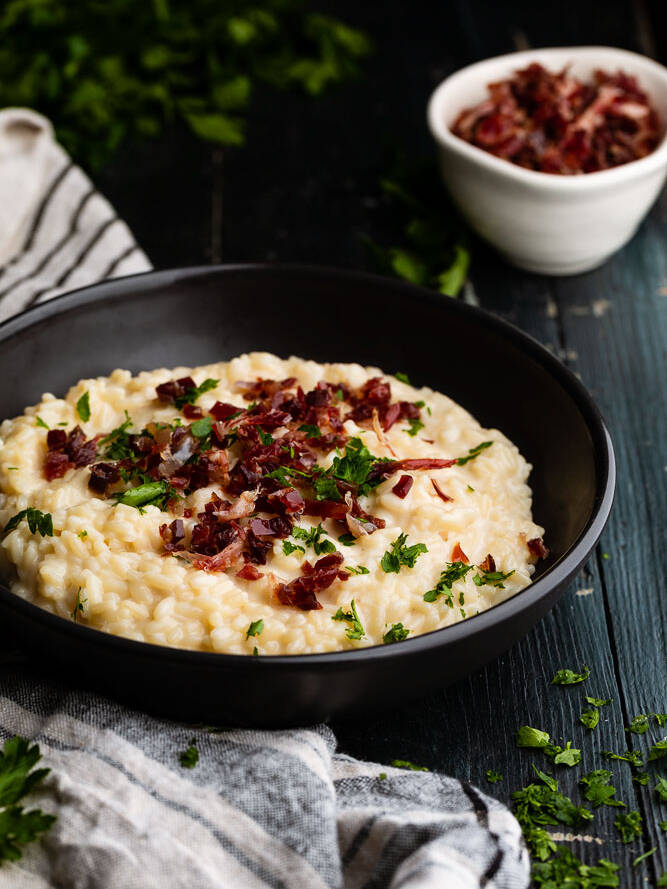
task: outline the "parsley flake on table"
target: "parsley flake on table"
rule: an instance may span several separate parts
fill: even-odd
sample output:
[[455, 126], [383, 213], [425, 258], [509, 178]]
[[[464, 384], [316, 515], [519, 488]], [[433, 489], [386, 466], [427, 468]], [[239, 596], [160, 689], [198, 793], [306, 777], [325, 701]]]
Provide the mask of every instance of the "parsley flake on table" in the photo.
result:
[[596, 707], [601, 707], [607, 705], [611, 703], [611, 699], [602, 699], [586, 696], [585, 698], [586, 702]]
[[398, 759], [394, 759], [390, 763], [392, 767], [401, 768], [407, 770], [414, 771], [429, 772], [429, 769], [426, 767], [416, 765], [409, 761], [405, 760]]
[[622, 761], [628, 762], [632, 767], [639, 767], [643, 765], [643, 758], [640, 751], [631, 751], [627, 750], [622, 754], [616, 754], [610, 751], [601, 751], [601, 756], [606, 759]]
[[246, 640], [252, 636], [253, 637], [259, 636], [262, 632], [264, 628], [264, 619], [259, 619], [256, 621], [251, 622], [246, 632]]
[[617, 829], [621, 837], [621, 843], [626, 844], [631, 842], [637, 837], [641, 836], [642, 830], [641, 826], [643, 821], [641, 814], [637, 811], [632, 811], [625, 813], [620, 813], [614, 821], [614, 825]]
[[667, 739], [663, 739], [651, 747], [647, 758], [647, 762], [656, 761], [666, 756], [667, 756]]
[[385, 573], [399, 573], [402, 566], [410, 568], [414, 568], [416, 561], [420, 554], [428, 552], [426, 545], [422, 543], [419, 543], [406, 547], [407, 534], [401, 533], [397, 539], [391, 543], [391, 549], [385, 552], [380, 564]]
[[515, 737], [517, 747], [533, 748], [542, 749], [547, 756], [551, 758], [555, 765], [565, 765], [571, 767], [581, 762], [581, 751], [571, 746], [572, 742], [568, 741], [564, 748], [558, 745], [551, 744], [550, 737], [548, 733], [529, 726], [522, 726], [517, 731]]
[[53, 536], [53, 525], [51, 513], [45, 513], [38, 509], [30, 507], [20, 511], [9, 520], [2, 531], [3, 536], [16, 529], [23, 519], [27, 521], [30, 532], [34, 534], [39, 533], [42, 537]]
[[344, 630], [348, 639], [353, 640], [360, 640], [365, 634], [363, 626], [360, 620], [356, 609], [355, 600], [352, 599], [350, 605], [350, 611], [345, 612], [339, 607], [336, 613], [332, 616], [332, 620], [348, 622], [352, 625]]
[[592, 730], [599, 724], [599, 710], [596, 708], [588, 708], [583, 710], [579, 717], [580, 723], [590, 730]]
[[654, 788], [658, 796], [662, 802], [667, 803], [667, 778], [663, 776], [657, 776], [657, 782]]
[[450, 607], [454, 607], [453, 592], [452, 586], [456, 582], [464, 578], [469, 571], [473, 570], [473, 566], [460, 561], [447, 563], [445, 570], [441, 574], [440, 578], [435, 588], [426, 592], [423, 597], [424, 601], [429, 602], [434, 602], [444, 595], [446, 604]]
[[391, 628], [384, 633], [382, 638], [384, 644], [389, 644], [402, 641], [407, 638], [410, 632], [409, 628], [405, 628], [401, 622], [392, 625]]
[[196, 738], [192, 738], [188, 747], [183, 751], [179, 753], [179, 762], [181, 767], [191, 769], [197, 765], [199, 760], [199, 752], [196, 746]]
[[482, 451], [492, 446], [493, 441], [487, 441], [481, 443], [469, 450], [466, 456], [457, 458], [456, 462], [458, 466], [462, 466], [474, 459], [482, 453]]
[[488, 782], [492, 784], [498, 783], [503, 780], [503, 775], [500, 773], [492, 769], [487, 769], [485, 774]]
[[625, 804], [614, 798], [616, 793], [616, 788], [609, 784], [613, 773], [609, 770], [603, 769], [598, 769], [590, 772], [580, 778], [579, 783], [583, 790], [584, 798], [590, 802], [594, 808], [604, 805], [616, 807], [624, 807]]
[[667, 820], [666, 820], [659, 822], [659, 824], [658, 825], [663, 832], [667, 832]]
[[644, 786], [648, 785], [649, 781], [649, 776], [648, 772], [639, 772], [632, 777], [632, 781], [640, 786]]
[[599, 859], [596, 865], [585, 864], [568, 849], [564, 848], [560, 850], [558, 854], [546, 861], [534, 862], [532, 870], [532, 886], [547, 889], [563, 889], [571, 887], [575, 889], [616, 889], [619, 885], [618, 873], [620, 866], [604, 858]]
[[22, 857], [22, 846], [34, 841], [43, 833], [50, 829], [56, 820], [55, 816], [43, 813], [39, 808], [27, 811], [18, 803], [34, 789], [50, 772], [49, 768], [33, 769], [41, 758], [40, 747], [36, 744], [31, 745], [24, 737], [16, 736], [5, 741], [0, 756], [0, 861], [16, 861]]
[[634, 716], [626, 730], [635, 734], [643, 734], [647, 732], [649, 728], [649, 714], [639, 714], [639, 715]]
[[316, 555], [320, 555], [332, 553], [336, 551], [335, 545], [331, 540], [321, 539], [329, 534], [323, 527], [321, 522], [318, 525], [310, 529], [303, 528], [299, 526], [294, 526], [291, 533], [294, 538], [302, 540], [307, 547], [312, 547]]
[[86, 390], [76, 403], [76, 410], [79, 417], [83, 422], [87, 422], [90, 418], [91, 414], [89, 390]]
[[638, 856], [633, 860], [632, 865], [633, 867], [637, 867], [639, 863], [640, 863], [651, 856], [657, 851], [657, 847], [653, 847], [653, 848], [642, 854]]
[[519, 728], [516, 733], [515, 738], [517, 747], [538, 748], [546, 747], [550, 742], [550, 737], [549, 733], [543, 731], [526, 725]]
[[551, 681], [551, 685], [573, 685], [581, 683], [590, 677], [590, 669], [584, 664], [582, 673], [577, 673], [567, 668], [558, 670]]

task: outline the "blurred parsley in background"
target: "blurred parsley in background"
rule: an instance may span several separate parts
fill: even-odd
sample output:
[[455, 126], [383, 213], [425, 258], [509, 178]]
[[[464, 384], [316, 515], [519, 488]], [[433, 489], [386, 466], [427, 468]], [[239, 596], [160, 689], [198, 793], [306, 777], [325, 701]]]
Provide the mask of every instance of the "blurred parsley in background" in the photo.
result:
[[266, 0], [255, 6], [241, 0], [8, 0], [0, 12], [0, 105], [28, 106], [52, 119], [59, 139], [78, 162], [92, 169], [99, 168], [126, 136], [156, 136], [171, 122], [182, 118], [198, 137], [222, 145], [241, 145], [244, 140], [244, 115], [254, 83], [261, 82], [280, 88], [297, 87], [316, 97], [329, 85], [356, 76], [359, 62], [370, 50], [365, 35], [332, 18], [308, 10], [303, 0]]

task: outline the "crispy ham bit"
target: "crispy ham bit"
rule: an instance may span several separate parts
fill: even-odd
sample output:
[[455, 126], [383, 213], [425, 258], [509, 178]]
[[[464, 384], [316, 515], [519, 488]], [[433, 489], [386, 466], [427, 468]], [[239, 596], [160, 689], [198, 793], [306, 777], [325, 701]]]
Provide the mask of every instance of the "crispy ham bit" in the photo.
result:
[[549, 554], [549, 550], [544, 544], [542, 538], [534, 538], [527, 541], [527, 545], [530, 552], [536, 559], [541, 559], [546, 558]]
[[455, 135], [484, 150], [525, 168], [550, 173], [573, 175], [608, 169], [645, 156], [655, 150], [661, 139], [660, 121], [657, 114], [635, 78], [620, 71], [614, 74], [596, 70], [593, 83], [583, 83], [570, 74], [567, 67], [558, 72], [550, 72], [536, 62], [516, 72], [510, 79], [487, 85], [490, 97], [474, 107], [462, 111], [451, 129]]
[[404, 499], [410, 491], [413, 485], [414, 481], [413, 477], [409, 475], [402, 475], [397, 482], [392, 488], [392, 492], [401, 499]]
[[306, 559], [302, 566], [303, 575], [287, 584], [280, 584], [276, 591], [276, 595], [281, 604], [293, 606], [305, 611], [321, 609], [322, 605], [317, 598], [317, 593], [328, 588], [337, 580], [346, 581], [349, 576], [341, 567], [345, 557], [339, 552], [326, 555], [321, 558], [312, 566]]
[[458, 541], [452, 549], [451, 558], [451, 562], [457, 562], [459, 561], [465, 564], [469, 564], [469, 560], [467, 556], [462, 549]]
[[487, 554], [485, 560], [478, 566], [482, 571], [487, 572], [494, 572], [497, 570], [495, 560], [491, 554]]
[[61, 429], [51, 429], [47, 434], [47, 452], [44, 464], [45, 477], [49, 481], [62, 477], [71, 468], [78, 468], [92, 464], [96, 458], [98, 437], [87, 439], [82, 429], [77, 425], [68, 433]]
[[453, 498], [442, 491], [442, 490], [435, 479], [431, 479], [431, 483], [438, 497], [444, 502], [452, 502]]

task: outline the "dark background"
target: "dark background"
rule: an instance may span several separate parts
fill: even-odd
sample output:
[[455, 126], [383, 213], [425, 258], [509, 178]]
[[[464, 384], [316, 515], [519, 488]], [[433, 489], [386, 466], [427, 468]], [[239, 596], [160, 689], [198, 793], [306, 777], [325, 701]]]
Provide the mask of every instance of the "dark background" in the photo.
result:
[[[555, 610], [527, 638], [486, 669], [417, 704], [374, 719], [335, 727], [343, 752], [384, 762], [398, 757], [470, 779], [508, 803], [511, 791], [532, 780], [531, 761], [544, 768], [545, 758], [515, 749], [514, 730], [525, 723], [550, 731], [555, 744], [571, 739], [584, 755], [581, 768], [558, 770], [562, 790], [583, 802], [575, 784], [580, 773], [609, 765], [599, 758], [602, 750], [648, 749], [663, 733], [653, 728], [645, 737], [623, 732], [635, 713], [665, 710], [664, 534], [665, 501], [664, 404], [664, 309], [667, 292], [667, 202], [663, 196], [631, 244], [598, 271], [572, 278], [543, 278], [509, 268], [483, 245], [473, 242], [472, 281], [480, 303], [539, 338], [576, 371], [594, 395], [612, 430], [619, 464], [618, 501], [596, 555]], [[207, 146], [179, 129], [157, 141], [125, 145], [96, 180], [157, 267], [246, 260], [301, 261], [356, 268], [368, 266], [362, 234], [384, 240], [396, 234], [377, 184], [400, 150], [412, 161], [430, 158], [432, 148], [425, 124], [425, 100], [438, 81], [457, 68], [488, 56], [534, 45], [613, 44], [666, 60], [667, 27], [659, 18], [660, 3], [581, 0], [575, 3], [409, 2], [364, 3], [347, 1], [313, 4], [368, 32], [376, 47], [358, 81], [332, 89], [319, 99], [258, 88], [251, 104], [246, 147], [227, 151]], [[588, 862], [603, 856], [623, 864], [621, 887], [653, 885], [667, 866], [667, 847], [657, 823], [667, 816], [652, 787], [659, 770], [652, 766], [650, 786], [638, 787], [626, 762], [612, 763], [617, 796], [644, 816], [644, 837], [624, 847], [612, 824], [618, 810], [598, 809], [587, 839], [573, 842], [572, 850]], [[586, 694], [612, 699], [594, 733], [577, 723]], [[567, 689], [548, 685], [557, 667], [579, 668], [585, 662], [593, 672], [586, 685]], [[483, 777], [487, 767], [504, 773], [503, 782], [490, 788]], [[658, 853], [634, 869], [631, 860], [658, 844]]]

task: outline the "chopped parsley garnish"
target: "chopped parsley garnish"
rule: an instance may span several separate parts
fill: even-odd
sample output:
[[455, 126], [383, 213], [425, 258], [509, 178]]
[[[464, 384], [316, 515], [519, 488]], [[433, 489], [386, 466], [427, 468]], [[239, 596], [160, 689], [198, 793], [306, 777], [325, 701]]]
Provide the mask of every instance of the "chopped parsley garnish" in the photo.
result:
[[635, 734], [644, 734], [650, 728], [650, 719], [654, 718], [660, 727], [664, 726], [667, 719], [667, 714], [655, 713], [651, 713], [647, 714], [640, 714], [634, 717], [626, 730]]
[[357, 540], [351, 533], [344, 533], [338, 537], [338, 541], [345, 546], [352, 546], [356, 544]]
[[284, 540], [282, 546], [284, 554], [289, 556], [295, 552], [299, 552], [305, 555], [305, 548], [288, 540]]
[[82, 540], [86, 539], [89, 533], [85, 530], [81, 530], [83, 531], [78, 532], [77, 537]]
[[400, 768], [412, 771], [428, 772], [430, 770], [426, 767], [416, 765], [411, 762], [406, 760], [394, 759], [390, 763], [392, 767]]
[[547, 756], [551, 758], [555, 765], [564, 765], [571, 767], [581, 762], [581, 750], [572, 747], [570, 741], [566, 742], [565, 748], [550, 743], [550, 735], [546, 732], [527, 726], [521, 726], [515, 735], [517, 747], [537, 748], [542, 749]]
[[153, 505], [163, 511], [167, 508], [168, 502], [178, 496], [178, 492], [164, 480], [149, 482], [130, 489], [124, 492], [119, 492], [112, 495], [116, 501], [116, 505], [121, 504], [137, 508], [141, 512], [145, 506]]
[[253, 637], [259, 636], [262, 632], [264, 628], [264, 619], [259, 619], [259, 620], [251, 622], [246, 632], [246, 640], [252, 636]]
[[22, 510], [11, 518], [4, 527], [2, 534], [5, 535], [17, 528], [21, 521], [25, 519], [27, 521], [30, 532], [34, 534], [39, 533], [42, 537], [53, 536], [53, 528], [52, 515], [35, 508], [30, 507]]
[[609, 751], [601, 751], [601, 756], [606, 759], [614, 760], [625, 761], [634, 767], [639, 767], [643, 765], [643, 759], [640, 751], [628, 751], [626, 750], [624, 754], [615, 754]]
[[87, 390], [78, 400], [76, 404], [76, 410], [79, 417], [83, 422], [87, 422], [90, 418], [91, 415], [89, 391]]
[[194, 404], [202, 394], [215, 388], [220, 381], [208, 378], [198, 386], [193, 387], [189, 389], [182, 395], [175, 398], [174, 401], [175, 406], [180, 410], [187, 404]]
[[463, 457], [459, 457], [456, 462], [458, 466], [462, 466], [474, 459], [484, 450], [492, 446], [493, 442], [491, 441], [487, 441], [481, 443], [469, 450], [467, 455]]
[[472, 578], [476, 586], [490, 585], [496, 588], [505, 589], [503, 582], [515, 573], [514, 569], [508, 572], [497, 571], [488, 571], [478, 568], [478, 573]]
[[426, 545], [422, 543], [419, 543], [406, 547], [407, 534], [401, 533], [397, 539], [391, 543], [391, 549], [384, 554], [380, 563], [382, 568], [385, 573], [399, 573], [402, 566], [414, 568], [416, 561], [420, 554], [428, 552]]
[[378, 774], [378, 780], [382, 780], [383, 781], [387, 779], [387, 774], [386, 772], [382, 772]]
[[658, 796], [663, 803], [667, 803], [667, 778], [663, 776], [658, 776], [656, 784], [654, 788]]
[[503, 780], [503, 775], [500, 773], [492, 769], [487, 769], [485, 774], [488, 782], [492, 784], [498, 783]]
[[572, 853], [569, 849], [563, 848], [553, 857], [548, 860], [535, 862], [532, 871], [532, 886], [547, 889], [591, 889], [616, 889], [619, 885], [619, 878], [617, 873], [621, 867], [604, 858], [599, 859], [596, 865], [585, 864]]
[[16, 861], [22, 857], [22, 846], [36, 840], [39, 835], [49, 830], [56, 820], [55, 816], [43, 813], [39, 808], [27, 811], [19, 804], [51, 771], [47, 768], [32, 770], [41, 758], [40, 747], [19, 736], [5, 740], [0, 756], [0, 861]]
[[74, 607], [72, 613], [72, 618], [75, 623], [78, 621], [79, 612], [83, 617], [85, 606], [87, 603], [87, 598], [81, 599], [81, 587], [79, 587], [77, 591], [76, 599]]
[[389, 644], [402, 641], [407, 638], [410, 632], [410, 629], [404, 627], [402, 623], [400, 622], [392, 625], [391, 628], [384, 633], [382, 638], [384, 644]]
[[601, 707], [607, 705], [611, 703], [611, 699], [602, 699], [596, 698], [589, 696], [585, 697], [586, 702], [596, 707]]
[[43, 428], [48, 430], [50, 428], [46, 422], [38, 415], [36, 417], [36, 426], [39, 427]]
[[199, 752], [196, 746], [196, 738], [192, 738], [187, 749], [183, 751], [179, 754], [179, 759], [180, 765], [184, 768], [192, 769], [196, 766], [199, 760]]
[[303, 424], [297, 428], [298, 430], [305, 433], [309, 438], [318, 438], [322, 436], [322, 433], [320, 429], [317, 425], [307, 424]]
[[616, 788], [609, 784], [612, 774], [610, 770], [603, 769], [599, 769], [590, 772], [580, 778], [579, 783], [583, 790], [583, 794], [586, 800], [590, 801], [594, 809], [603, 805], [618, 807], [624, 807], [625, 804], [615, 799]]
[[8, 466], [7, 469], [9, 471], [18, 471], [19, 469], [19, 467], [15, 466]]
[[394, 375], [396, 379], [408, 385], [410, 385], [410, 381], [408, 375], [402, 372], [396, 372]]
[[327, 532], [322, 526], [321, 522], [315, 527], [307, 529], [295, 525], [292, 531], [292, 536], [297, 539], [303, 540], [306, 546], [312, 547], [316, 555], [320, 555], [332, 553], [336, 551], [335, 544], [330, 540], [321, 538], [327, 536]]
[[212, 417], [208, 416], [199, 419], [192, 423], [190, 430], [194, 436], [200, 439], [206, 439], [211, 434], [213, 422]]
[[424, 423], [420, 420], [416, 418], [408, 419], [409, 428], [404, 429], [405, 432], [412, 437], [415, 437], [420, 430], [424, 427]]
[[332, 616], [332, 620], [337, 621], [346, 621], [352, 625], [344, 630], [348, 639], [353, 640], [359, 640], [366, 634], [357, 612], [354, 598], [350, 604], [350, 611], [344, 612], [341, 607], [337, 610], [336, 614]]
[[257, 430], [260, 441], [263, 446], [269, 446], [274, 442], [274, 438], [272, 434], [263, 430], [259, 427], [257, 427]]
[[584, 664], [582, 673], [577, 673], [567, 668], [558, 670], [551, 681], [551, 685], [573, 685], [581, 683], [590, 677], [590, 669]]
[[132, 426], [132, 422], [126, 409], [124, 422], [117, 427], [99, 441], [99, 447], [105, 449], [100, 452], [105, 459], [115, 461], [129, 459], [134, 459], [134, 453], [130, 446], [130, 435], [127, 430]]
[[621, 836], [621, 843], [626, 844], [632, 842], [636, 837], [641, 836], [642, 830], [641, 826], [643, 820], [641, 814], [637, 811], [631, 811], [626, 813], [620, 813], [614, 821], [614, 825]]
[[599, 724], [599, 710], [596, 708], [588, 708], [583, 710], [579, 717], [580, 723], [590, 730], [594, 729]]
[[633, 867], [637, 867], [639, 863], [651, 856], [657, 851], [657, 847], [653, 847], [653, 848], [642, 854], [638, 856], [633, 860], [632, 865]]
[[435, 588], [425, 593], [423, 597], [424, 601], [429, 602], [434, 602], [442, 596], [445, 596], [446, 604], [450, 607], [454, 607], [453, 594], [452, 586], [455, 582], [464, 578], [468, 572], [472, 570], [473, 566], [468, 565], [461, 561], [457, 561], [452, 563], [448, 563], [445, 569], [441, 574], [440, 578]]
[[365, 566], [361, 565], [355, 566], [345, 565], [343, 569], [353, 575], [366, 575], [370, 573], [369, 569]]
[[651, 747], [647, 758], [647, 762], [655, 761], [667, 756], [667, 739], [663, 739]]
[[[353, 437], [346, 443], [345, 456], [335, 456], [330, 468], [312, 481], [318, 499], [342, 499], [334, 480], [338, 479], [352, 485], [356, 485], [360, 496], [368, 494], [383, 481], [382, 476], [369, 480], [369, 473], [376, 463], [391, 462], [386, 458], [379, 458], [372, 454], [359, 437]], [[334, 489], [337, 496], [331, 496]]]
[[257, 646], [254, 646], [253, 649], [252, 655], [255, 656], [259, 656], [259, 652]]

